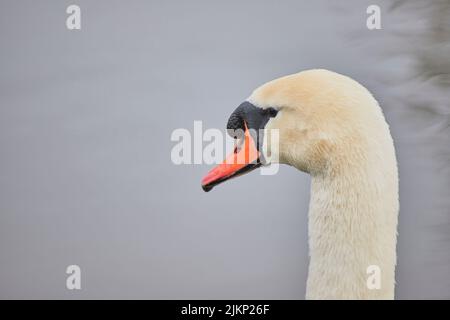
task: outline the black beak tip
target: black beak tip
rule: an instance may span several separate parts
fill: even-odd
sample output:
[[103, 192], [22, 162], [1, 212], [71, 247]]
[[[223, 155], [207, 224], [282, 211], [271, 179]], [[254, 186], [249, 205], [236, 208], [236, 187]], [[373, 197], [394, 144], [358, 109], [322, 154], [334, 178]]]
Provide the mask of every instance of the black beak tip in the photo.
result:
[[208, 192], [212, 190], [213, 189], [213, 185], [208, 185], [208, 184], [206, 185], [202, 185], [202, 188], [204, 192]]

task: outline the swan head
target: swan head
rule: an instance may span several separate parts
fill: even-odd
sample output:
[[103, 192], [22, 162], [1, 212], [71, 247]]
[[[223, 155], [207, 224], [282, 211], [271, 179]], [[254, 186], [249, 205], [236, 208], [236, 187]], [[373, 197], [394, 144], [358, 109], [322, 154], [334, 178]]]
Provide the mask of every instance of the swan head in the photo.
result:
[[[246, 162], [238, 164], [232, 163], [228, 160], [211, 170], [202, 181], [203, 190], [208, 191], [217, 184], [234, 177], [250, 171], [262, 165], [268, 165], [275, 162], [293, 166], [312, 175], [316, 175], [339, 169], [343, 163], [353, 161], [345, 156], [363, 150], [370, 134], [376, 135], [378, 123], [384, 124], [383, 117], [376, 101], [366, 89], [350, 78], [327, 70], [318, 69], [305, 71], [273, 80], [254, 90], [250, 97], [233, 112], [228, 120], [227, 129], [240, 131], [244, 134], [231, 134], [242, 140], [245, 147], [235, 149], [234, 156], [245, 153]], [[277, 131], [278, 139], [271, 139], [271, 131]], [[258, 131], [252, 134], [251, 129]]]

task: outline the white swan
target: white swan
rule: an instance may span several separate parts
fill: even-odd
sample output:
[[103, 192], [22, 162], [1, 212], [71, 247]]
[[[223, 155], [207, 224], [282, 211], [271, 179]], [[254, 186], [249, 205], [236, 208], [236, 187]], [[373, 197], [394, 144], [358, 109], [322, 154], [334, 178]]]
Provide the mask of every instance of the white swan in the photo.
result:
[[[279, 162], [293, 166], [312, 175], [312, 182], [309, 215], [309, 242], [310, 258], [306, 299], [394, 299], [398, 208], [398, 174], [394, 147], [387, 123], [377, 102], [363, 86], [348, 77], [326, 70], [308, 70], [271, 81], [256, 89], [248, 99], [233, 112], [228, 123], [228, 128], [279, 129]], [[264, 149], [247, 134], [253, 144], [246, 152], [257, 153], [257, 158], [251, 155], [245, 164], [222, 164], [213, 169], [202, 181], [203, 188], [208, 191], [216, 184], [257, 167], [264, 157]], [[379, 267], [380, 287], [374, 288], [367, 285], [367, 268], [374, 265]], [[265, 147], [271, 143], [264, 137], [259, 137]]]

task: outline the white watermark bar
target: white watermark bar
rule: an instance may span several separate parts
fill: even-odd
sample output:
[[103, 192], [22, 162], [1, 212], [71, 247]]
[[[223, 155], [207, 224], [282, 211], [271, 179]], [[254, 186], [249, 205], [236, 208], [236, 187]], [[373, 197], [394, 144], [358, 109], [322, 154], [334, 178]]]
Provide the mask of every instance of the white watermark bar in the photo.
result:
[[198, 164], [217, 165], [221, 164], [234, 165], [245, 165], [255, 163], [261, 164], [261, 175], [272, 175], [278, 172], [279, 129], [262, 129], [258, 130], [252, 129], [230, 129], [223, 131], [215, 128], [211, 128], [204, 130], [202, 121], [194, 121], [192, 131], [185, 128], [178, 128], [174, 130], [171, 135], [171, 141], [175, 143], [171, 151], [171, 160], [174, 165], [187, 165]]

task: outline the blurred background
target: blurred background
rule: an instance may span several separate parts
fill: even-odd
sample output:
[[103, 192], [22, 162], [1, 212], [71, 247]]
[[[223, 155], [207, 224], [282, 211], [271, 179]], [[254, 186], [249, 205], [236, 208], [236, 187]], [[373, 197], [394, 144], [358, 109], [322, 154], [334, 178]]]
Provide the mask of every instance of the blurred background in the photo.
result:
[[[308, 264], [307, 223], [310, 177], [284, 165], [276, 176], [261, 176], [256, 172], [226, 183], [207, 194], [200, 189], [200, 178], [211, 168], [206, 165], [173, 165], [170, 159], [172, 131], [177, 128], [193, 129], [193, 120], [202, 120], [204, 128], [225, 128], [229, 114], [259, 85], [274, 78], [312, 68], [326, 68], [352, 77], [367, 87], [381, 103], [395, 141], [400, 171], [400, 208], [396, 298], [401, 299], [450, 299], [450, 178], [449, 174], [450, 54], [450, 4], [449, 0], [421, 1], [293, 1], [86, 1], [0, 1], [0, 298], [76, 298], [199, 299], [304, 299]], [[82, 290], [66, 290], [66, 266], [73, 264], [81, 266]], [[81, 7], [81, 30], [70, 31], [66, 27], [66, 8], [73, 3]], [[371, 3], [381, 6], [381, 30], [366, 29], [367, 8]]]

